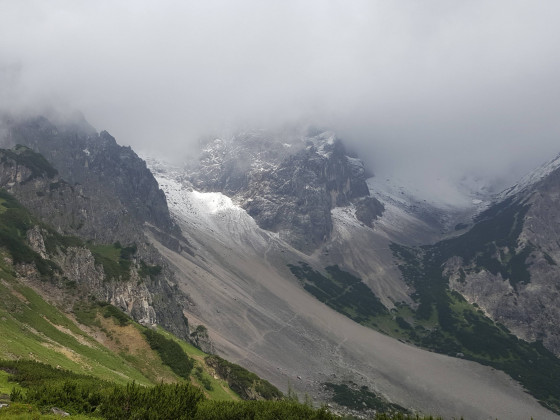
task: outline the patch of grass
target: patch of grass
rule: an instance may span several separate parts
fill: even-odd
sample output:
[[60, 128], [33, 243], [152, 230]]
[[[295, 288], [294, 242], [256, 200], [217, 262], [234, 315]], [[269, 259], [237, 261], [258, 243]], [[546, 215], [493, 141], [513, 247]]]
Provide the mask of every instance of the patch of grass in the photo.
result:
[[9, 396], [14, 388], [18, 389], [22, 388], [18, 384], [12, 381], [9, 381], [10, 374], [5, 371], [0, 369], [0, 403], [5, 403], [7, 399], [2, 397], [7, 395]]
[[77, 320], [80, 324], [92, 327], [94, 326], [99, 327], [101, 326], [97, 319], [98, 309], [98, 305], [95, 303], [89, 303], [82, 301], [77, 301], [74, 305], [72, 310]]
[[117, 322], [120, 327], [125, 326], [131, 324], [132, 320], [129, 316], [119, 309], [112, 305], [108, 304], [101, 304], [103, 311], [103, 317], [107, 318], [111, 317]]
[[140, 263], [140, 268], [139, 273], [140, 277], [148, 277], [153, 278], [158, 276], [161, 272], [162, 271], [162, 267], [158, 265], [150, 265], [146, 264], [143, 260]]
[[199, 383], [208, 391], [212, 391], [213, 390], [213, 386], [208, 375], [205, 375], [204, 372], [203, 367], [199, 365], [197, 365], [194, 370], [194, 375]]

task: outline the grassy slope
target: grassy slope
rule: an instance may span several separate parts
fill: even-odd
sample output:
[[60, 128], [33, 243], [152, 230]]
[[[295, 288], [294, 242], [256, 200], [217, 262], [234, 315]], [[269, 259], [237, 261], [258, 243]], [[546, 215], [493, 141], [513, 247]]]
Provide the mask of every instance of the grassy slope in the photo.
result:
[[[160, 356], [150, 348], [142, 332], [145, 328], [133, 322], [116, 308], [83, 302], [74, 305], [74, 316], [68, 316], [46, 301], [37, 293], [17, 280], [10, 260], [38, 265], [47, 266], [42, 279], [48, 282], [50, 261], [43, 259], [29, 248], [25, 240], [27, 230], [38, 224], [48, 232], [45, 241], [48, 249], [64, 248], [68, 246], [85, 246], [80, 239], [62, 237], [38, 221], [8, 193], [0, 190], [0, 293], [0, 359], [31, 359], [79, 373], [84, 373], [123, 384], [132, 381], [145, 385], [181, 380], [161, 360]], [[130, 258], [136, 251], [135, 246], [123, 247], [119, 244], [107, 245], [88, 244], [98, 262], [116, 279], [124, 279], [130, 268]], [[203, 361], [205, 355], [193, 347], [175, 338], [188, 355], [192, 354], [202, 370], [198, 375], [211, 384], [206, 391], [207, 395], [222, 400], [232, 400], [238, 397], [222, 382], [210, 377]], [[158, 267], [145, 266], [146, 275]]]
[[[4, 298], [0, 303], [0, 336], [4, 337], [0, 342], [0, 359], [28, 358], [79, 373], [90, 374], [100, 378], [123, 384], [132, 381], [140, 384], [149, 385], [161, 382], [175, 382], [180, 380], [148, 345], [141, 331], [146, 328], [130, 321], [125, 325], [120, 325], [119, 321], [110, 316], [105, 318], [103, 305], [81, 304], [78, 318], [84, 323], [84, 312], [89, 316], [85, 325], [77, 324], [59, 310], [45, 301], [31, 289], [18, 283], [4, 271], [0, 271], [0, 293]], [[211, 385], [211, 390], [205, 390], [205, 394], [211, 399], [224, 400], [234, 400], [239, 399], [224, 381], [212, 378], [204, 363], [205, 353], [160, 328], [158, 331], [179, 344], [186, 354], [195, 360], [195, 366], [199, 366], [203, 369], [202, 375]], [[193, 376], [192, 381], [203, 388], [198, 379]]]
[[79, 327], [60, 311], [46, 302], [34, 290], [20, 284], [4, 272], [0, 272], [2, 279], [0, 286], [0, 295], [4, 296], [0, 304], [0, 335], [4, 338], [0, 343], [0, 358], [6, 359], [29, 358], [54, 366], [59, 366], [77, 373], [91, 374], [98, 377], [124, 383], [134, 380], [138, 383], [147, 385], [153, 383], [148, 378], [123, 357], [114, 353], [83, 332]]

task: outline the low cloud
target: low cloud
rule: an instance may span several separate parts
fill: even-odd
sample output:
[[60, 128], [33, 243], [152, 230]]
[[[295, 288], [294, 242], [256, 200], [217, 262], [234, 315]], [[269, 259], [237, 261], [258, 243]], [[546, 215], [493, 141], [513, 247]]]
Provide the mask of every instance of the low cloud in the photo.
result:
[[514, 1], [510, 0], [458, 2], [312, 1], [263, 2], [259, 1], [154, 2], [144, 1], [26, 1], [0, 2], [0, 106], [20, 112], [45, 106], [79, 109], [97, 129], [108, 129], [120, 143], [181, 157], [193, 152], [199, 137], [243, 126], [268, 128], [303, 121], [335, 129], [379, 173], [398, 173], [408, 178], [447, 176], [460, 177], [469, 172], [506, 183], [559, 152], [560, 53], [557, 46], [560, 3], [553, 1]]

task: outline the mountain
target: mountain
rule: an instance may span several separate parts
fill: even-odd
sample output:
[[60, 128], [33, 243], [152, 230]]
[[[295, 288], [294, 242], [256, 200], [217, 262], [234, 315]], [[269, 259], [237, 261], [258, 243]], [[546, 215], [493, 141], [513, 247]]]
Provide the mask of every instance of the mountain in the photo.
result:
[[[106, 134], [96, 135], [81, 124], [55, 126], [47, 119], [40, 117], [17, 121], [9, 118], [5, 124], [7, 134], [3, 144], [19, 143], [15, 148], [0, 150], [0, 186], [15, 197], [23, 207], [22, 211], [29, 211], [35, 221], [24, 226], [30, 246], [36, 254], [63, 269], [52, 273], [51, 281], [61, 287], [68, 281], [76, 285], [83, 296], [90, 296], [115, 305], [147, 325], [160, 324], [183, 339], [189, 336], [188, 325], [182, 311], [182, 300], [188, 298], [175, 292], [173, 274], [155, 248], [146, 242], [144, 231], [154, 232], [163, 238], [165, 243], [179, 244], [173, 237], [179, 231], [171, 222], [165, 198], [144, 162], [131, 149], [118, 146], [113, 138]], [[72, 246], [50, 246], [51, 238], [61, 236], [77, 236]], [[51, 161], [39, 154], [42, 149]], [[54, 166], [58, 162], [62, 170]]]
[[341, 141], [332, 133], [327, 132], [313, 133], [301, 138], [262, 131], [243, 133], [228, 139], [216, 139], [207, 143], [204, 147], [197, 166], [192, 169], [190, 180], [195, 188], [201, 191], [219, 191], [234, 199], [263, 229], [274, 232], [297, 249], [307, 252], [315, 250], [332, 233], [331, 209], [355, 202], [359, 207], [358, 215], [368, 225], [384, 211], [382, 205], [370, 195], [366, 183], [367, 174], [362, 162], [348, 157]]
[[[554, 377], [560, 365], [557, 358], [541, 346], [520, 341], [506, 328], [495, 323], [450, 287], [439, 268], [446, 260], [423, 260], [433, 246], [462, 238], [473, 224], [471, 216], [486, 205], [481, 196], [471, 197], [468, 207], [419, 199], [391, 185], [369, 178], [361, 161], [345, 153], [343, 145], [332, 133], [283, 133], [253, 132], [209, 142], [197, 163], [178, 168], [148, 158], [148, 164], [168, 198], [171, 213], [191, 245], [193, 253], [178, 252], [162, 246], [158, 247], [178, 272], [179, 287], [190, 294], [193, 304], [186, 307], [188, 318], [206, 325], [217, 352], [256, 372], [281, 387], [290, 386], [318, 401], [341, 400], [335, 390], [359, 394], [360, 386], [394, 403], [421, 411], [451, 416], [513, 418], [558, 417], [538, 405], [509, 377], [491, 367], [504, 371], [520, 382], [549, 409], [558, 410]], [[371, 197], [371, 219], [360, 217], [360, 203]], [[500, 363], [502, 347], [512, 347], [507, 363]], [[496, 348], [497, 353], [482, 346], [481, 340]], [[369, 190], [361, 190], [362, 180]]]
[[518, 337], [531, 342], [537, 341], [560, 357], [560, 280], [560, 270], [558, 266], [560, 259], [559, 227], [560, 223], [559, 203], [560, 189], [560, 155], [528, 175], [517, 184], [500, 194], [496, 203], [478, 216], [470, 234], [458, 246], [469, 250], [458, 252], [446, 261], [445, 265], [451, 288], [458, 291], [470, 302], [477, 305], [492, 319], [503, 324]]
[[4, 147], [13, 147], [20, 144], [28, 147], [44, 156], [57, 171], [62, 179], [88, 197], [90, 205], [81, 209], [81, 213], [75, 214], [73, 224], [63, 223], [62, 219], [57, 221], [58, 230], [98, 241], [113, 242], [118, 238], [122, 240], [135, 240], [140, 235], [138, 227], [148, 223], [163, 231], [177, 233], [176, 229], [171, 222], [165, 197], [145, 164], [130, 148], [118, 145], [113, 137], [105, 131], [97, 133], [84, 119], [56, 125], [44, 117], [32, 117], [21, 119], [5, 118], [3, 124], [7, 133], [2, 140]]
[[[489, 203], [487, 195], [465, 193], [464, 199], [427, 199], [389, 179], [376, 179], [333, 133], [314, 130], [276, 132], [254, 131], [207, 142], [197, 163], [178, 168], [149, 158], [147, 164], [129, 148], [120, 147], [108, 133], [97, 134], [84, 120], [61, 121], [42, 117], [22, 119], [4, 118], [4, 149], [0, 151], [0, 184], [3, 188], [0, 236], [8, 261], [3, 284], [16, 300], [29, 287], [67, 316], [88, 328], [98, 328], [92, 321], [124, 312], [151, 330], [159, 326], [254, 372], [281, 389], [308, 395], [316, 404], [328, 402], [341, 412], [361, 416], [385, 409], [477, 418], [557, 418], [559, 359], [551, 352], [553, 340], [533, 341], [493, 315], [468, 289], [485, 271], [516, 285], [519, 301], [540, 274], [525, 262], [532, 254], [555, 262], [556, 252], [542, 230], [523, 243], [523, 230], [536, 221], [525, 216], [554, 220], [554, 207], [538, 202], [536, 190], [544, 197], [554, 188], [544, 189], [556, 171], [545, 170]], [[27, 322], [28, 311], [49, 311], [43, 306], [3, 316], [31, 332], [36, 342], [45, 334], [55, 353], [68, 354], [78, 351], [50, 328]], [[215, 356], [204, 367], [231, 381], [236, 368]], [[242, 372], [246, 395], [256, 397], [264, 389]], [[73, 331], [68, 321], [50, 321]], [[537, 329], [521, 316], [516, 322]], [[552, 338], [555, 330], [539, 325]], [[546, 207], [549, 216], [535, 210]]]
[[[250, 372], [217, 356], [203, 353], [199, 348], [206, 344], [206, 329], [200, 325], [191, 332], [181, 307], [188, 297], [180, 293], [165, 261], [154, 247], [146, 242], [144, 230], [168, 243], [170, 238], [180, 232], [167, 215], [157, 227], [148, 223], [157, 223], [156, 219], [132, 222], [129, 213], [123, 212], [115, 220], [115, 230], [125, 233], [120, 238], [110, 225], [97, 224], [103, 219], [103, 212], [116, 215], [115, 207], [121, 209], [134, 204], [118, 197], [99, 208], [100, 197], [86, 195], [97, 189], [105, 198], [116, 185], [127, 183], [127, 177], [146, 176], [147, 189], [157, 184], [145, 165], [133, 152], [124, 167], [112, 172], [114, 178], [105, 191], [99, 181], [107, 174], [81, 174], [83, 184], [70, 184], [44, 156], [19, 143], [12, 149], [0, 149], [0, 322], [0, 416], [8, 418], [14, 416], [37, 417], [48, 410], [58, 415], [67, 410], [72, 414], [108, 413], [108, 395], [118, 395], [140, 386], [137, 392], [156, 393], [175, 388], [162, 385], [188, 380], [188, 386], [194, 386], [198, 401], [277, 400], [283, 397], [278, 389]], [[312, 408], [287, 403], [276, 406], [276, 410], [300, 410], [311, 416]], [[34, 134], [34, 121], [22, 121], [10, 128]], [[206, 402], [207, 411], [224, 411]], [[140, 220], [149, 217], [139, 212], [133, 217]], [[113, 244], [100, 242], [99, 238], [116, 240]], [[104, 140], [94, 136], [90, 141], [104, 144]], [[96, 229], [96, 235], [91, 236], [85, 226]], [[174, 399], [167, 396], [165, 411]], [[157, 200], [166, 198], [158, 188]], [[113, 401], [115, 410], [120, 410], [119, 401]], [[135, 230], [124, 232], [125, 226], [133, 226]], [[128, 410], [138, 404], [127, 402]], [[126, 418], [124, 413], [109, 418]], [[116, 145], [112, 139], [108, 147]], [[263, 404], [258, 410], [267, 410]], [[147, 209], [151, 205], [144, 200]]]

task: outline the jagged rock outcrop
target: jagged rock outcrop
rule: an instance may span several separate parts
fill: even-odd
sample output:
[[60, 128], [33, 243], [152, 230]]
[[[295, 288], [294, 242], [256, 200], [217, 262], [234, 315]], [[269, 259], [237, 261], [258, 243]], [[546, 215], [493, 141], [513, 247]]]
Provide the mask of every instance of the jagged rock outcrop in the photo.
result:
[[[26, 146], [41, 154], [68, 184], [66, 188], [74, 189], [88, 201], [79, 206], [81, 213], [71, 212], [72, 216], [67, 223], [63, 223], [64, 217], [59, 222], [59, 228], [66, 233], [78, 235], [85, 238], [109, 242], [120, 240], [133, 240], [134, 236], [138, 237], [144, 223], [149, 223], [168, 233], [179, 234], [178, 229], [170, 219], [165, 196], [143, 160], [139, 158], [131, 148], [118, 145], [113, 137], [104, 131], [99, 134], [84, 120], [73, 123], [55, 124], [43, 117], [37, 117], [19, 120], [5, 119], [6, 134], [2, 140], [4, 147], [12, 147], [18, 144]], [[48, 191], [56, 190], [61, 187], [55, 179]]]
[[[231, 197], [252, 216], [261, 228], [279, 233], [280, 237], [299, 249], [309, 253], [328, 238], [332, 230], [331, 208], [348, 205], [355, 199], [370, 196], [366, 182], [367, 174], [362, 162], [357, 159], [348, 157], [343, 144], [333, 133], [326, 132], [303, 136], [297, 135], [280, 136], [260, 131], [242, 134], [230, 139], [216, 139], [208, 143], [201, 154], [198, 166], [191, 171], [190, 181], [198, 189], [209, 191], [219, 191]], [[382, 208], [379, 202], [375, 204], [376, 209], [371, 213], [373, 198], [363, 204], [369, 215], [364, 215], [369, 225]]]
[[[148, 326], [161, 325], [178, 336], [185, 338], [189, 337], [188, 324], [182, 313], [182, 307], [177, 297], [178, 289], [170, 284], [165, 275], [147, 275], [142, 273], [143, 260], [138, 256], [132, 259], [127, 279], [117, 278], [110, 278], [103, 265], [98, 262], [90, 249], [84, 246], [74, 246], [64, 247], [57, 244], [55, 249], [49, 253], [45, 245], [49, 232], [37, 225], [27, 231], [27, 242], [31, 249], [41, 255], [41, 257], [56, 264], [56, 269], [49, 276], [49, 283], [59, 288], [61, 293], [71, 299], [92, 299], [97, 301], [110, 303], [127, 313], [138, 322]], [[15, 268], [23, 278], [39, 280], [42, 276], [30, 263]], [[44, 275], [42, 281], [35, 281], [36, 285], [40, 285], [44, 280]]]
[[207, 328], [203, 325], [199, 325], [191, 332], [190, 337], [194, 345], [206, 353], [211, 354], [215, 354], [214, 344], [210, 338], [208, 332]]
[[356, 218], [367, 226], [373, 227], [373, 223], [377, 218], [381, 216], [384, 210], [384, 205], [378, 200], [374, 197], [367, 196], [361, 199], [356, 202], [356, 209], [355, 214]]

